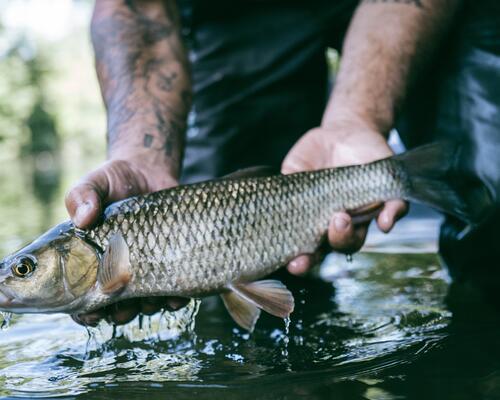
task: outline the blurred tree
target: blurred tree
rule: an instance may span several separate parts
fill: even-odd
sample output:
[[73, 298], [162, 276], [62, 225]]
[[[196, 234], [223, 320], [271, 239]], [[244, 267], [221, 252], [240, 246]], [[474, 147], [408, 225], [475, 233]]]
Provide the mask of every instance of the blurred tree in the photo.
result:
[[45, 152], [49, 152], [54, 153], [59, 151], [60, 147], [60, 139], [56, 129], [56, 123], [53, 115], [46, 110], [45, 102], [42, 96], [39, 96], [36, 100], [26, 122], [29, 129], [29, 142], [26, 147], [27, 152], [30, 154]]
[[[57, 127], [55, 115], [50, 108], [47, 98], [45, 83], [46, 77], [50, 75], [51, 68], [47, 59], [35, 44], [23, 34], [18, 34], [5, 41], [7, 45], [4, 53], [0, 55], [0, 74], [2, 78], [0, 85], [0, 139], [2, 143], [0, 150], [0, 156], [21, 156], [31, 183], [31, 187], [33, 194], [38, 201], [46, 210], [41, 221], [41, 229], [45, 229], [50, 225], [52, 217], [52, 209], [51, 204], [58, 190], [61, 179], [60, 154], [61, 142]], [[5, 30], [0, 25], [0, 35], [5, 35]]]
[[[28, 40], [24, 34], [10, 35], [8, 38], [4, 28], [0, 24], [0, 35], [3, 39], [5, 49], [0, 55], [0, 112], [0, 139], [3, 143], [0, 156], [7, 154], [11, 156], [32, 148], [31, 143], [32, 136], [26, 123], [32, 117], [33, 113], [39, 113], [40, 103], [44, 103], [44, 87], [43, 82], [49, 68], [45, 59], [39, 55], [34, 44]], [[57, 135], [54, 118], [47, 112], [44, 120], [51, 120], [52, 127], [49, 131], [52, 136]]]
[[[31, 164], [31, 176], [33, 193], [39, 202], [44, 205], [48, 205], [53, 201], [61, 180], [60, 149], [60, 142], [53, 116], [45, 110], [44, 105], [43, 98], [39, 97], [34, 105], [27, 122], [31, 139], [26, 147], [29, 154], [28, 158]], [[50, 212], [45, 215], [48, 217], [41, 222], [44, 228], [49, 225], [51, 218]]]

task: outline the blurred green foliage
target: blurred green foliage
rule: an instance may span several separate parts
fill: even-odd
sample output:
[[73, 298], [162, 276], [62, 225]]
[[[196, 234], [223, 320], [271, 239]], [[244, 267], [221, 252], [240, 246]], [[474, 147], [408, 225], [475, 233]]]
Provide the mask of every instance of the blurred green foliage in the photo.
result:
[[[0, 220], [0, 253], [6, 254], [67, 217], [64, 207], [63, 194], [85, 173], [102, 161], [105, 156], [105, 116], [93, 65], [93, 58], [88, 31], [92, 1], [55, 0], [50, 2], [40, 2], [36, 0], [0, 0]], [[42, 29], [51, 30], [56, 25], [56, 35]], [[36, 25], [39, 20], [44, 20], [42, 27]]]
[[[8, 47], [0, 57], [0, 107], [0, 139], [2, 143], [0, 154], [17, 154], [20, 150], [27, 139], [27, 130], [24, 122], [29, 116], [36, 100], [39, 96], [41, 91], [40, 82], [43, 72], [41, 68], [44, 63], [39, 57], [37, 61], [25, 62], [22, 56], [22, 51], [27, 49], [26, 39], [21, 36], [7, 44]], [[5, 28], [0, 24], [0, 35], [5, 35]]]
[[[89, 43], [87, 26], [77, 24], [58, 40], [48, 40], [25, 28], [5, 27], [0, 16], [0, 160], [10, 159], [33, 151], [62, 149], [64, 156], [73, 160], [104, 157], [105, 135], [105, 122], [103, 109], [94, 72], [92, 54]], [[91, 8], [91, 4], [76, 2], [81, 7]]]

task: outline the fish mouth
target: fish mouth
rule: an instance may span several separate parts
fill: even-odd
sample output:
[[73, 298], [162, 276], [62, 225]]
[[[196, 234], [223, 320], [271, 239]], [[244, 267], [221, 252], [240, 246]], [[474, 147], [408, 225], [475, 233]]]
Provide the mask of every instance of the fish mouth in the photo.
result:
[[4, 309], [8, 308], [12, 306], [12, 299], [8, 297], [0, 290], [0, 309]]
[[17, 302], [14, 298], [10, 297], [3, 292], [0, 287], [0, 312], [1, 310], [8, 311], [17, 308], [22, 308], [24, 304]]

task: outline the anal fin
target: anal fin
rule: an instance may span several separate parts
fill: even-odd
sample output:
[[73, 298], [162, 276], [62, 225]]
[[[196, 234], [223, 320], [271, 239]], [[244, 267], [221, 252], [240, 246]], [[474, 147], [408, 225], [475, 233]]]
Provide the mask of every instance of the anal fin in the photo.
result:
[[101, 259], [98, 271], [97, 278], [103, 293], [110, 294], [122, 290], [128, 283], [132, 276], [129, 249], [127, 244], [121, 233], [116, 233], [109, 239], [109, 244]]
[[259, 308], [277, 317], [284, 318], [288, 318], [294, 309], [294, 299], [292, 293], [288, 290], [284, 284], [276, 280], [262, 280], [249, 283], [234, 284], [230, 288], [239, 295]]
[[252, 333], [256, 322], [260, 316], [260, 312], [259, 308], [236, 293], [231, 291], [228, 291], [221, 294], [221, 297], [230, 315], [237, 324]]

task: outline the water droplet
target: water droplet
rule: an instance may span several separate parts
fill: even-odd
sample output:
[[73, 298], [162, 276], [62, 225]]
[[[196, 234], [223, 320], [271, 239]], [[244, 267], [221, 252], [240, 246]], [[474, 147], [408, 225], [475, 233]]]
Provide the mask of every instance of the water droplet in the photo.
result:
[[92, 328], [87, 326], [85, 327], [87, 334], [87, 342], [86, 342], [84, 358], [86, 360], [90, 359], [90, 354], [93, 347], [97, 348], [98, 346], [96, 338], [96, 334], [97, 328]]
[[292, 320], [288, 317], [284, 319], [285, 325], [285, 335], [288, 335], [289, 334], [289, 330], [291, 321]]
[[346, 254], [346, 261], [349, 263], [351, 263], [353, 259], [353, 258], [352, 254]]
[[0, 312], [0, 317], [1, 321], [0, 328], [2, 330], [8, 329], [10, 325], [10, 322], [12, 317], [12, 313], [8, 312]]
[[289, 340], [290, 340], [288, 335], [289, 335], [291, 319], [288, 317], [284, 319], [285, 325], [285, 330], [283, 338], [283, 343], [284, 347], [281, 352], [283, 357], [288, 357], [288, 348]]

